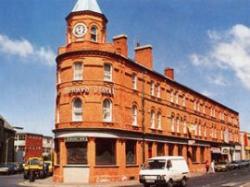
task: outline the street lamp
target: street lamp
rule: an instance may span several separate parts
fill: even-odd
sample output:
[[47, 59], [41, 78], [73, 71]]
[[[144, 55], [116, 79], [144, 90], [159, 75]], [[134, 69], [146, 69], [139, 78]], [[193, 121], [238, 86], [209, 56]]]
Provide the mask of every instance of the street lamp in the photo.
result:
[[5, 144], [6, 142], [6, 149], [5, 162], [6, 164], [8, 161], [8, 149], [9, 141], [10, 139], [14, 139], [15, 141], [15, 137], [9, 137], [8, 139], [7, 137]]

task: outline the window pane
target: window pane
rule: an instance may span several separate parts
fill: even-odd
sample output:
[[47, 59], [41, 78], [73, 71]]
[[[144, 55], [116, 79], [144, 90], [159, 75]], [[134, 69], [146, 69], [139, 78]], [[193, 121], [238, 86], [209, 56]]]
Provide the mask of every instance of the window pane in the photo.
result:
[[164, 144], [162, 143], [158, 143], [157, 146], [157, 156], [164, 156]]
[[75, 63], [74, 66], [74, 80], [82, 80], [82, 63]]
[[109, 139], [96, 139], [96, 165], [114, 165], [116, 164], [115, 151], [115, 140]]
[[112, 108], [111, 101], [110, 101], [106, 99], [105, 101], [104, 99], [103, 108], [103, 117], [104, 121], [111, 121], [112, 117], [112, 112], [111, 114]]
[[126, 144], [126, 164], [136, 164], [136, 141], [127, 141]]
[[106, 80], [111, 81], [112, 79], [112, 72], [111, 71], [112, 69], [110, 64], [105, 64], [104, 67], [104, 80]]
[[75, 99], [73, 103], [73, 121], [82, 121], [82, 101], [79, 99]]
[[66, 143], [67, 153], [67, 164], [87, 164], [87, 143], [85, 142], [80, 142], [82, 143], [76, 142], [69, 142], [71, 143]]

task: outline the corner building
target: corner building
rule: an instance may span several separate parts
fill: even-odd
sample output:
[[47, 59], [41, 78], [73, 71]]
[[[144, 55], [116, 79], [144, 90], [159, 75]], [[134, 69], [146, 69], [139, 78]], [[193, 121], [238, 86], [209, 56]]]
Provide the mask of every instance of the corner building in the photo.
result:
[[140, 167], [148, 158], [158, 155], [182, 155], [187, 160], [190, 170], [194, 172], [200, 172], [205, 171], [205, 161], [225, 159], [230, 160], [237, 159], [240, 152], [235, 148], [239, 141], [239, 116], [237, 112], [183, 85], [174, 80], [174, 69], [166, 68], [163, 74], [153, 71], [153, 61], [152, 46], [148, 45], [135, 47], [135, 55], [132, 60], [128, 56], [127, 35], [114, 36], [112, 44], [106, 41], [107, 25], [108, 21], [95, 0], [79, 0], [71, 13], [67, 16], [66, 45], [59, 48], [57, 59], [57, 87], [55, 137], [55, 158], [54, 181], [61, 182], [71, 182], [90, 183], [127, 180], [137, 179]]

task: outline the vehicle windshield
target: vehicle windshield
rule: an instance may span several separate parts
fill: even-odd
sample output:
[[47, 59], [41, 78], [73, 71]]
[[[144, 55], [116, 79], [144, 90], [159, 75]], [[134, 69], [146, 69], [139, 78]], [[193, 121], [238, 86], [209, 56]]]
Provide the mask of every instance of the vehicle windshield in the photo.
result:
[[34, 160], [31, 160], [27, 163], [30, 165], [41, 165], [41, 161], [37, 159], [32, 159]]
[[148, 163], [147, 169], [164, 169], [165, 168], [166, 160], [149, 160]]

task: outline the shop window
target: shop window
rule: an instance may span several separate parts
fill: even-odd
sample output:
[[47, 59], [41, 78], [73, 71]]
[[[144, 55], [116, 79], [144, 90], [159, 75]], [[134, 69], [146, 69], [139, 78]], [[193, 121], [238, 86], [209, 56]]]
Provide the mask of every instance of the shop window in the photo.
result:
[[169, 144], [168, 148], [169, 156], [173, 156], [174, 154], [174, 145], [173, 144]]
[[97, 42], [97, 28], [98, 27], [94, 26], [91, 28], [91, 41], [96, 42]]
[[192, 147], [192, 154], [191, 158], [192, 162], [197, 162], [197, 154], [196, 156], [197, 152], [197, 147]]
[[127, 165], [131, 165], [136, 164], [136, 141], [134, 141], [128, 140], [126, 143], [126, 163]]
[[116, 160], [115, 151], [116, 151], [115, 146], [115, 140], [109, 139], [96, 139], [96, 165], [114, 165], [116, 164]]
[[82, 63], [80, 62], [75, 62], [73, 67], [74, 67], [73, 71], [74, 75], [73, 79], [77, 81], [78, 80], [82, 80], [83, 76], [82, 74], [83, 72], [82, 67]]
[[151, 141], [148, 145], [148, 157], [151, 158], [152, 156], [152, 143]]
[[205, 160], [205, 155], [204, 152], [205, 154], [205, 149], [206, 148], [202, 147], [200, 149], [200, 161], [202, 164]]
[[132, 77], [132, 81], [133, 89], [136, 90], [137, 90], [137, 78], [136, 74], [133, 74]]
[[157, 146], [157, 156], [164, 156], [165, 155], [164, 152], [164, 144], [162, 143], [158, 143]]
[[112, 103], [109, 99], [105, 99], [103, 102], [103, 120], [106, 122], [111, 122], [112, 120]]
[[67, 156], [67, 164], [87, 164], [87, 142], [68, 142], [67, 144], [66, 142]]
[[183, 145], [178, 145], [178, 156], [182, 156], [183, 152]]
[[77, 121], [82, 121], [82, 103], [81, 99], [77, 98], [75, 100], [74, 98], [73, 105], [72, 109], [73, 107], [72, 114], [72, 120], [76, 122]]
[[133, 120], [132, 124], [133, 126], [137, 126], [138, 124], [138, 111], [136, 106], [134, 105], [133, 104], [132, 111], [132, 116]]
[[107, 81], [112, 81], [112, 68], [111, 64], [104, 64], [104, 80]]

